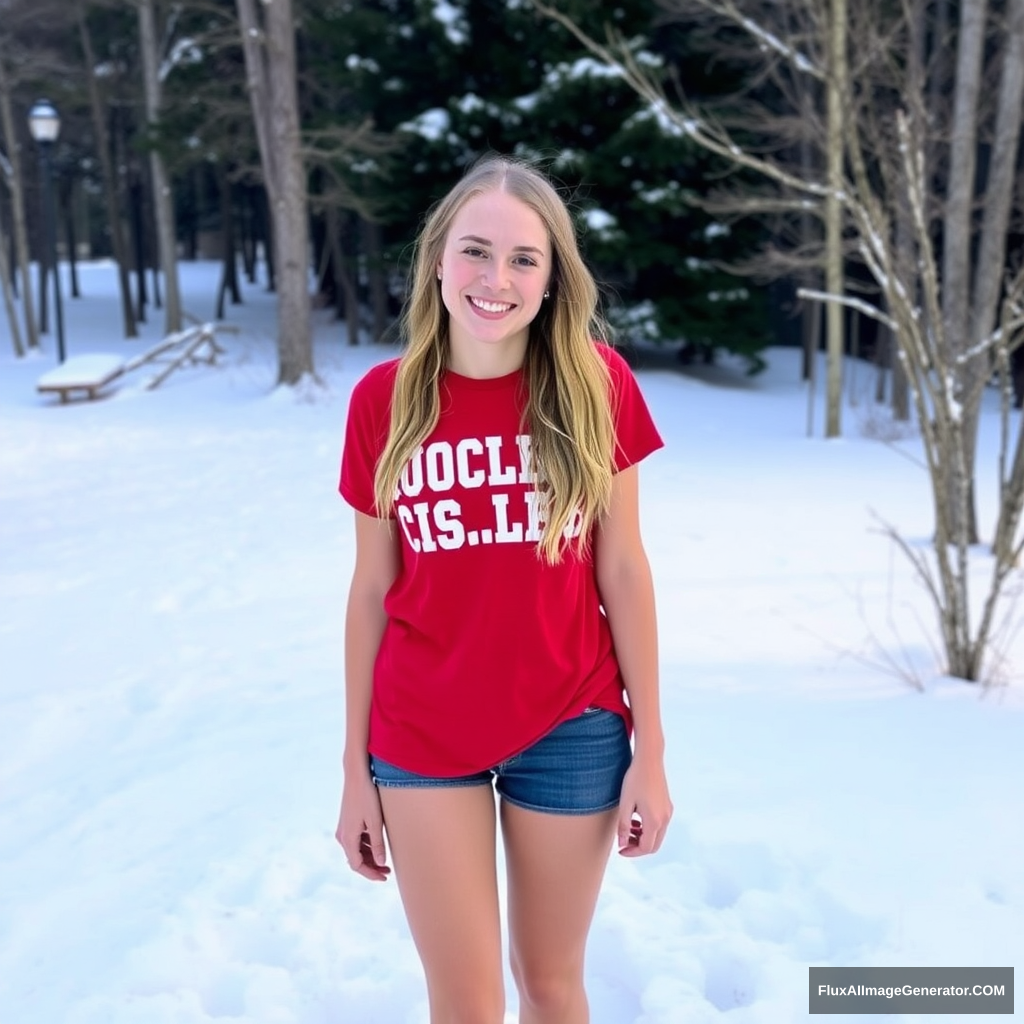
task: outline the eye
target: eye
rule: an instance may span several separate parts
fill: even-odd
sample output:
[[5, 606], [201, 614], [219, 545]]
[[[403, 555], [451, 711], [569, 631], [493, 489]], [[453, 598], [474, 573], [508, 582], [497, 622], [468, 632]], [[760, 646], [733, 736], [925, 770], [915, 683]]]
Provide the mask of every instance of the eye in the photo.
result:
[[534, 259], [527, 255], [523, 254], [515, 257], [515, 262], [517, 265], [534, 267], [538, 265]]
[[462, 251], [465, 255], [473, 257], [481, 257], [486, 256], [486, 253], [478, 247], [474, 246], [468, 246]]

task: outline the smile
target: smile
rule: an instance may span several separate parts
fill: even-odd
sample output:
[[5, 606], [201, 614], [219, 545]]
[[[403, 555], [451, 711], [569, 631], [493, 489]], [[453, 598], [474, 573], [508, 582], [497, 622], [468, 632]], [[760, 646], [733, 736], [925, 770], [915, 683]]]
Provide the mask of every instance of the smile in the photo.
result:
[[470, 296], [468, 300], [472, 306], [484, 312], [495, 314], [505, 313], [516, 307], [515, 304], [511, 303], [488, 301]]

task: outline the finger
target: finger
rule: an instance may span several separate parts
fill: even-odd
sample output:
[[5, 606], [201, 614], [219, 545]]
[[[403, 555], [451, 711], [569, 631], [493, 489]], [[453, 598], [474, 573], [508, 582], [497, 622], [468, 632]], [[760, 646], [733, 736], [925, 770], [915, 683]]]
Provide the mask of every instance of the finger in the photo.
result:
[[379, 879], [386, 877], [373, 863], [372, 857], [368, 851], [364, 854], [363, 840], [367, 833], [363, 832], [352, 834], [346, 833], [340, 826], [336, 833], [336, 838], [341, 846], [348, 866], [351, 870], [365, 877]]
[[618, 843], [618, 849], [622, 850], [625, 847], [630, 845], [630, 840], [634, 834], [633, 831], [635, 826], [630, 818], [620, 818], [616, 827], [616, 839]]
[[379, 867], [384, 867], [386, 864], [386, 848], [382, 836], [375, 836], [373, 837], [368, 837], [368, 846], [373, 863]]
[[657, 852], [662, 846], [666, 837], [670, 820], [670, 815], [664, 821], [657, 830], [656, 833], [654, 846], [652, 852]]
[[361, 865], [372, 873], [386, 877], [392, 871], [386, 864], [386, 855], [383, 840], [374, 841], [367, 832], [362, 832], [360, 839], [360, 847]]
[[629, 856], [633, 857], [646, 856], [657, 852], [661, 847], [665, 837], [667, 829], [665, 825], [658, 827], [651, 825], [646, 828], [641, 828], [635, 837], [635, 841], [631, 842], [626, 848], [619, 851], [623, 856]]
[[633, 811], [626, 817], [620, 817], [617, 828], [617, 841], [620, 851], [625, 848], [631, 845], [635, 845], [636, 839], [641, 829], [641, 824], [637, 815]]

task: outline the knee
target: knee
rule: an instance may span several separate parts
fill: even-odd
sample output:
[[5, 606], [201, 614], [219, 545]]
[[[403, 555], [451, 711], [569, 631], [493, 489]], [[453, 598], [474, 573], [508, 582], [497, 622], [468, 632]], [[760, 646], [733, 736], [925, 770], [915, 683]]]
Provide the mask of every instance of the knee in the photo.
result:
[[559, 1021], [568, 1019], [581, 1001], [585, 1001], [582, 972], [574, 967], [559, 971], [551, 965], [526, 965], [513, 959], [512, 971], [521, 1003], [529, 1008], [535, 1019], [546, 1021]]

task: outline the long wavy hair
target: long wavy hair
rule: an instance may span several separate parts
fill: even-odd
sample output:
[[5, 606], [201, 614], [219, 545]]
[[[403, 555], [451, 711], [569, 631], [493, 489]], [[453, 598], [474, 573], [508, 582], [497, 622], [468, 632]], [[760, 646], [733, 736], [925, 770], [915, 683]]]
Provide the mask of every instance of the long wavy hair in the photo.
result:
[[531, 434], [531, 457], [546, 520], [537, 551], [549, 564], [558, 564], [568, 543], [579, 556], [586, 554], [593, 525], [608, 508], [612, 482], [614, 434], [608, 368], [594, 344], [606, 342], [606, 329], [597, 312], [598, 292], [593, 278], [580, 255], [575, 230], [568, 208], [546, 176], [527, 163], [493, 155], [477, 163], [429, 213], [416, 244], [410, 295], [402, 319], [407, 346], [397, 368], [388, 438], [375, 472], [376, 507], [383, 513], [391, 512], [403, 468], [438, 422], [440, 409], [439, 383], [449, 361], [449, 319], [436, 274], [452, 220], [468, 199], [496, 190], [504, 191], [535, 211], [546, 227], [553, 251], [549, 295], [531, 325], [524, 363], [526, 394], [523, 428]]

